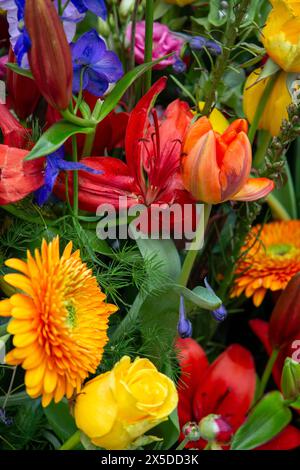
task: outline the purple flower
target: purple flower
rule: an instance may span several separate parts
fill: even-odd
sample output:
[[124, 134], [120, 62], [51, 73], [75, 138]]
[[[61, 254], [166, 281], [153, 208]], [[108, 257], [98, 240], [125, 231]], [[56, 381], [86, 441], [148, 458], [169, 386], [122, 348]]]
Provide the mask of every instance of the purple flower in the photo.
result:
[[88, 10], [105, 20], [107, 17], [107, 11], [106, 7], [105, 2], [104, 0], [70, 0], [80, 13], [84, 13], [88, 11]]
[[[228, 314], [228, 313], [224, 305], [222, 303], [222, 305], [213, 311], [211, 313], [213, 317], [216, 321], [221, 322], [225, 320]], [[205, 277], [204, 281], [206, 288], [212, 293], [214, 293], [214, 291], [208, 282], [206, 278]]]
[[13, 423], [13, 419], [9, 417], [7, 417], [5, 410], [2, 408], [0, 408], [0, 422], [7, 426], [11, 426]]
[[179, 316], [179, 320], [177, 326], [178, 335], [183, 339], [192, 337], [192, 325], [190, 321], [186, 316], [184, 301], [184, 299], [182, 295], [180, 297]]
[[205, 38], [201, 36], [193, 36], [189, 42], [191, 49], [196, 50], [201, 50], [205, 47], [207, 42], [206, 38]]
[[[179, 57], [184, 40], [174, 35], [166, 25], [154, 22], [153, 33], [153, 47], [152, 60], [155, 60], [173, 52], [173, 55], [163, 60], [152, 68], [156, 69], [163, 69], [170, 65], [173, 65]], [[135, 47], [135, 59], [138, 64], [142, 64], [144, 62], [145, 40], [145, 21], [141, 21], [136, 24]], [[130, 42], [131, 36], [131, 24], [127, 26], [126, 35], [127, 42]]]
[[102, 96], [108, 88], [110, 84], [115, 82], [122, 77], [123, 73], [122, 63], [114, 52], [107, 50], [105, 42], [94, 29], [79, 37], [76, 43], [71, 45], [74, 70], [73, 85], [73, 90], [76, 94], [80, 89], [81, 81], [83, 89], [98, 97]]
[[222, 53], [222, 49], [220, 45], [213, 41], [210, 40], [206, 42], [206, 47], [209, 51], [211, 54], [216, 55], [220, 55]]
[[173, 66], [172, 66], [175, 73], [182, 73], [186, 71], [186, 65], [180, 58], [176, 58], [175, 62], [174, 62]]
[[45, 177], [45, 184], [35, 192], [36, 201], [40, 206], [45, 204], [51, 194], [56, 180], [58, 176], [60, 171], [73, 171], [80, 170], [95, 174], [100, 174], [103, 172], [100, 172], [80, 163], [67, 161], [64, 158], [64, 150], [62, 146], [61, 148], [46, 157]]

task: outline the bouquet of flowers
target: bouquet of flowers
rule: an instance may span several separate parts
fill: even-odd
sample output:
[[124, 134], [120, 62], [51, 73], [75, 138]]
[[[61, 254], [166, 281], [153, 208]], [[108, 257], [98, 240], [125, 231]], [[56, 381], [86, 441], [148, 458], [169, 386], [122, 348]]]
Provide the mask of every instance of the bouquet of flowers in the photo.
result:
[[0, 0], [0, 448], [4, 450], [249, 450], [286, 450], [300, 447], [300, 162], [300, 0]]

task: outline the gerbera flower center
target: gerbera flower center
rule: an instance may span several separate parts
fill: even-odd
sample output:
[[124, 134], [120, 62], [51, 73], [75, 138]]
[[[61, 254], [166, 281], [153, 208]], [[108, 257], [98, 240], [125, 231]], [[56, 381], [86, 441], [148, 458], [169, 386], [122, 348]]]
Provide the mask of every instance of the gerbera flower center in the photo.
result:
[[76, 309], [73, 303], [70, 303], [66, 305], [66, 307], [68, 314], [67, 319], [67, 323], [68, 327], [72, 328], [76, 327], [77, 320], [76, 315]]
[[294, 247], [290, 244], [278, 243], [280, 244], [274, 244], [270, 245], [267, 249], [267, 254], [273, 256], [280, 256], [278, 257], [284, 256], [288, 254], [292, 251]]

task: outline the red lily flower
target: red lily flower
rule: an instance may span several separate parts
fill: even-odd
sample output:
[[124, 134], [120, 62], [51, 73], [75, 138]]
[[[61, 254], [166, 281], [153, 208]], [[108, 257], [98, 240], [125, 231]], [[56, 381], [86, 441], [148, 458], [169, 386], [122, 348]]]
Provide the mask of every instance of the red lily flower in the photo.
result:
[[23, 128], [20, 124], [9, 111], [5, 105], [0, 104], [0, 126], [4, 140], [4, 145], [0, 145], [0, 205], [9, 204], [21, 200], [29, 194], [39, 188], [44, 183], [43, 168], [44, 163], [42, 158], [29, 162], [24, 161], [25, 156], [29, 153], [28, 149], [33, 145], [30, 139], [30, 130]]
[[[242, 425], [251, 406], [254, 397], [256, 381], [256, 375], [254, 363], [251, 353], [243, 347], [237, 344], [231, 345], [208, 367], [204, 350], [192, 339], [177, 340], [177, 346], [180, 352], [179, 359], [181, 370], [181, 375], [178, 386], [179, 398], [178, 410], [180, 427], [181, 429], [187, 421], [198, 421], [211, 414], [218, 414], [231, 427], [233, 434]], [[271, 441], [258, 448], [260, 449], [285, 449], [294, 448], [300, 445], [300, 432], [292, 426], [287, 426], [282, 432]], [[187, 447], [203, 449], [207, 443], [201, 438], [198, 442], [190, 442]], [[183, 381], [187, 388], [182, 388]]]
[[[139, 102], [130, 115], [125, 137], [126, 164], [119, 159], [108, 157], [93, 157], [83, 158], [81, 162], [97, 170], [101, 170], [105, 173], [98, 175], [79, 172], [79, 205], [81, 209], [95, 212], [101, 203], [110, 203], [119, 209], [119, 197], [127, 196], [127, 207], [142, 203], [150, 207], [152, 203], [170, 205], [175, 202], [191, 202], [191, 198], [188, 192], [184, 189], [179, 171], [181, 147], [183, 138], [192, 116], [186, 103], [176, 100], [168, 106], [163, 120], [159, 121], [155, 109], [152, 113], [153, 123], [151, 125], [148, 117], [152, 104], [159, 93], [165, 88], [166, 78], [160, 78]], [[65, 194], [65, 182], [63, 177], [57, 181], [56, 191], [57, 195], [63, 198]], [[70, 200], [72, 200], [72, 175], [69, 175]]]

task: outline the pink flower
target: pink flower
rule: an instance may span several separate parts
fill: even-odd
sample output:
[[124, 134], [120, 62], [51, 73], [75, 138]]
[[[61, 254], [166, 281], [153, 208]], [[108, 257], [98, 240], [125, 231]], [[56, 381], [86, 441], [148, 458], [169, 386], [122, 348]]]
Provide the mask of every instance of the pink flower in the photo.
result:
[[[152, 59], [155, 60], [173, 52], [174, 54], [153, 67], [156, 69], [163, 69], [170, 65], [174, 64], [176, 60], [180, 55], [180, 51], [184, 41], [173, 34], [166, 25], [161, 24], [157, 22], [154, 22], [153, 35], [153, 50]], [[144, 63], [145, 35], [145, 21], [141, 21], [136, 24], [135, 47], [135, 59], [138, 64]], [[130, 42], [131, 38], [131, 24], [127, 26], [126, 39]]]
[[5, 78], [6, 74], [6, 64], [8, 60], [8, 56], [7, 55], [0, 57], [0, 79], [1, 79]]

